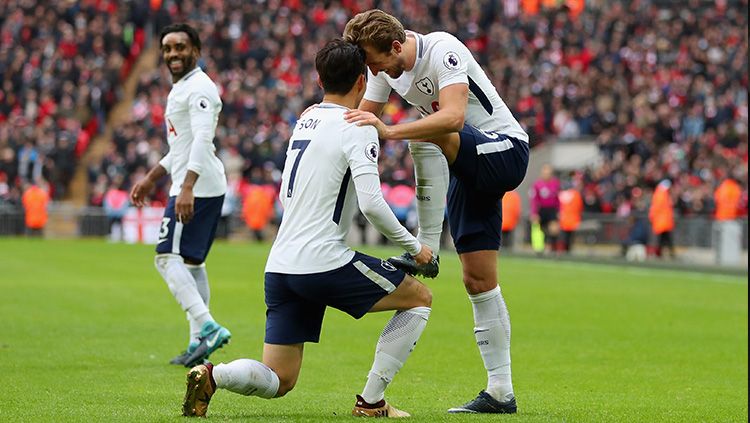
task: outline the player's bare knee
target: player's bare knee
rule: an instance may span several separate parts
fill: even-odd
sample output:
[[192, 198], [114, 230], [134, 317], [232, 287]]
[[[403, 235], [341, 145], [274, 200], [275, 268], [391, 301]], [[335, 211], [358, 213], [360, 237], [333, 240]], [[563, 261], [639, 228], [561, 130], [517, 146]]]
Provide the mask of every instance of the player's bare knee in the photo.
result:
[[493, 289], [497, 285], [497, 281], [493, 279], [481, 277], [481, 276], [469, 274], [464, 274], [463, 280], [465, 288], [468, 293], [473, 295], [489, 291]]
[[410, 293], [408, 301], [404, 308], [425, 307], [431, 307], [432, 299], [432, 294], [430, 289], [419, 281], [411, 276], [407, 275], [404, 282], [405, 286], [409, 288]]
[[290, 379], [280, 378], [279, 388], [277, 392], [276, 397], [282, 397], [292, 390], [296, 384], [296, 379]]
[[427, 286], [420, 283], [419, 296], [419, 306], [426, 307], [431, 307], [432, 301], [432, 292]]

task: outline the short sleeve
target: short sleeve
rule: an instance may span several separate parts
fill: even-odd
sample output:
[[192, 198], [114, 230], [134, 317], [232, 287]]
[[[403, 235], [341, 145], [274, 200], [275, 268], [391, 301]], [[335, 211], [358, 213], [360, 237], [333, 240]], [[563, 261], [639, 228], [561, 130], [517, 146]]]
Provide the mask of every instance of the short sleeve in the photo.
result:
[[222, 105], [218, 92], [213, 82], [207, 81], [207, 83], [202, 83], [198, 84], [195, 90], [188, 96], [188, 107], [191, 117], [203, 115], [207, 115], [211, 116], [221, 111]]
[[376, 129], [371, 126], [365, 126], [359, 127], [352, 125], [345, 130], [342, 141], [342, 146], [353, 177], [364, 174], [378, 174], [379, 142]]
[[447, 38], [439, 41], [435, 44], [431, 55], [432, 65], [434, 69], [438, 69], [438, 90], [446, 86], [458, 83], [468, 84], [468, 64], [471, 59], [469, 51], [461, 42], [454, 38]]
[[386, 103], [390, 95], [392, 88], [382, 74], [382, 72], [377, 75], [373, 75], [369, 69], [367, 69], [368, 77], [367, 88], [363, 99], [379, 103]]

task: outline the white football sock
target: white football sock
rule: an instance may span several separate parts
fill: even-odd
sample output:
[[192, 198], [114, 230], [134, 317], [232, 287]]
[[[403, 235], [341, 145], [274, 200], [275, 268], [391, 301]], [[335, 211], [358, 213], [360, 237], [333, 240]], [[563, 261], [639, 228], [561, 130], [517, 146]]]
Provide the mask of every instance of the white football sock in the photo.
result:
[[190, 332], [189, 343], [199, 343], [200, 341], [201, 326], [195, 320], [191, 319], [190, 314], [186, 312], [186, 317], [189, 322], [189, 327]]
[[362, 394], [363, 399], [372, 405], [383, 399], [385, 390], [396, 374], [401, 368], [415, 346], [425, 327], [431, 311], [431, 307], [417, 307], [408, 310], [396, 312], [384, 329], [378, 341], [373, 365], [368, 375], [368, 379]]
[[210, 291], [205, 262], [199, 265], [189, 264], [186, 263], [186, 266], [195, 280], [196, 286], [197, 289], [206, 306], [209, 306], [210, 298]]
[[[210, 292], [205, 263], [198, 265], [185, 263], [185, 265], [193, 277], [199, 294], [203, 300], [204, 303], [208, 308], [210, 299]], [[199, 342], [199, 338], [201, 329], [201, 324], [194, 320], [193, 321], [188, 314], [188, 319], [190, 323], [191, 342]]]
[[449, 181], [449, 172], [447, 160], [438, 146], [427, 142], [410, 142], [409, 147], [414, 164], [416, 186], [417, 210], [419, 229], [417, 237], [420, 243], [428, 245], [436, 255], [439, 253], [440, 241], [443, 225]]
[[208, 309], [197, 289], [194, 279], [180, 256], [175, 254], [158, 254], [155, 259], [155, 264], [157, 269], [164, 279], [173, 295], [180, 305], [196, 323], [201, 326], [207, 321], [214, 321]]
[[513, 393], [511, 374], [510, 342], [511, 328], [508, 312], [499, 286], [489, 291], [474, 295], [469, 295], [473, 308], [475, 325], [474, 332], [478, 347], [488, 373], [488, 382], [486, 390], [490, 395], [502, 402], [508, 401]]
[[274, 371], [262, 363], [255, 360], [247, 359], [238, 359], [226, 364], [221, 363], [214, 366], [212, 373], [217, 388], [222, 388], [237, 393], [248, 396], [256, 396], [267, 399], [274, 398], [278, 392], [280, 381], [278, 377]]

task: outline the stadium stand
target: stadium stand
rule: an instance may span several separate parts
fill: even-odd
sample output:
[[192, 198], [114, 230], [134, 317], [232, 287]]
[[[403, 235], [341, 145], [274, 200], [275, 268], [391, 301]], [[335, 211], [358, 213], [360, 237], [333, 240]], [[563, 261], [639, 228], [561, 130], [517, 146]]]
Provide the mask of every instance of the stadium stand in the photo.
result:
[[120, 97], [120, 85], [146, 41], [144, 26], [147, 15], [137, 2], [120, 2], [104, 0], [55, 2], [28, 0], [13, 2], [0, 2], [0, 147], [0, 203], [18, 204], [23, 184], [47, 181], [52, 199], [64, 199], [78, 160], [87, 149], [93, 137], [99, 134], [108, 113]]
[[[61, 104], [87, 104], [98, 125], [116, 93], [117, 82], [126, 66], [114, 66], [132, 56], [134, 37], [124, 35], [142, 28], [145, 20], [156, 23], [154, 29], [167, 22], [185, 20], [199, 26], [204, 45], [201, 65], [220, 86], [224, 107], [215, 141], [229, 174], [238, 179], [237, 194], [244, 192], [254, 175], [260, 175], [263, 184], [277, 184], [291, 126], [302, 109], [320, 100], [312, 58], [324, 41], [340, 35], [350, 15], [377, 6], [397, 15], [408, 28], [421, 32], [448, 30], [467, 43], [488, 70], [496, 87], [536, 144], [590, 138], [601, 150], [598, 164], [565, 176], [581, 182], [586, 211], [626, 215], [631, 210], [645, 210], [657, 182], [670, 178], [679, 215], [709, 215], [714, 211], [713, 190], [729, 175], [737, 179], [741, 187], [741, 213], [747, 215], [747, 0], [688, 0], [688, 7], [681, 1], [585, 1], [559, 1], [481, 0], [464, 2], [343, 0], [339, 2], [280, 0], [264, 2], [186, 0], [179, 2], [150, 1], [150, 8], [136, 14], [132, 3], [78, 2], [74, 11], [60, 7], [43, 13], [34, 8], [3, 11], [3, 46], [23, 43], [26, 26], [45, 34], [45, 13], [59, 14], [66, 23], [46, 30], [59, 45], [53, 57], [61, 70], [92, 62], [96, 72], [81, 72], [72, 84], [58, 81], [57, 90], [43, 90], [44, 73], [29, 84], [24, 79], [34, 58], [50, 61], [43, 42], [29, 42], [22, 60], [6, 47], [0, 53], [0, 73], [12, 91], [0, 101], [0, 183], [22, 179], [18, 164], [26, 172], [67, 173], [64, 157], [82, 149], [76, 135], [57, 136], [69, 128], [52, 119], [56, 136], [18, 137], [8, 126], [10, 110], [41, 109], [51, 100], [58, 105], [58, 115], [71, 108]], [[90, 204], [97, 206], [115, 174], [124, 175], [126, 188], [164, 153], [162, 115], [170, 79], [162, 65], [140, 75], [129, 120], [115, 129], [111, 148], [89, 168]], [[404, 143], [383, 140], [382, 180], [389, 185], [414, 183], [410, 158]], [[390, 123], [419, 118], [412, 108], [396, 99], [387, 105], [383, 119]], [[51, 153], [61, 158], [48, 170], [42, 164]], [[110, 53], [106, 61], [92, 52], [103, 44]], [[65, 188], [64, 177], [57, 177], [56, 199]], [[63, 53], [77, 47], [75, 59], [66, 61]], [[120, 28], [117, 37], [100, 29], [109, 26]], [[154, 195], [156, 200], [164, 202], [166, 186]], [[86, 33], [85, 42], [76, 43], [78, 31]], [[98, 89], [100, 102], [87, 101]], [[119, 5], [111, 14], [102, 11]], [[77, 29], [85, 19], [89, 24]]]

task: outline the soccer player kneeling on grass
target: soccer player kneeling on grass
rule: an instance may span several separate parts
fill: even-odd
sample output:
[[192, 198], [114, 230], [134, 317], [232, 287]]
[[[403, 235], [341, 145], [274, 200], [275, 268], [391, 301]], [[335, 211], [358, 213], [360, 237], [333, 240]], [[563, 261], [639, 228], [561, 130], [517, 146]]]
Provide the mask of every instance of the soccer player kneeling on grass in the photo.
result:
[[249, 359], [239, 359], [226, 364], [200, 364], [189, 371], [182, 414], [189, 416], [204, 416], [214, 391], [221, 388], [242, 394], [270, 398], [283, 396], [295, 386], [301, 368], [304, 342], [318, 342], [325, 308], [330, 305], [358, 319], [368, 312], [392, 310], [397, 311], [384, 329], [377, 343], [375, 358], [363, 391], [357, 396], [353, 415], [370, 417], [405, 417], [409, 414], [393, 407], [384, 400], [384, 391], [411, 353], [427, 322], [431, 309], [431, 292], [427, 287], [388, 262], [351, 250], [344, 242], [358, 205], [362, 212], [379, 231], [414, 257], [420, 265], [433, 260], [432, 249], [422, 244], [399, 223], [382, 197], [377, 163], [379, 144], [376, 128], [346, 123], [344, 113], [359, 104], [366, 87], [366, 70], [363, 52], [357, 47], [342, 40], [333, 40], [317, 53], [316, 66], [324, 93], [323, 102], [303, 115], [298, 121], [289, 143], [280, 194], [285, 211], [280, 229], [267, 261], [265, 277], [265, 298], [267, 306], [266, 335], [262, 362]]

